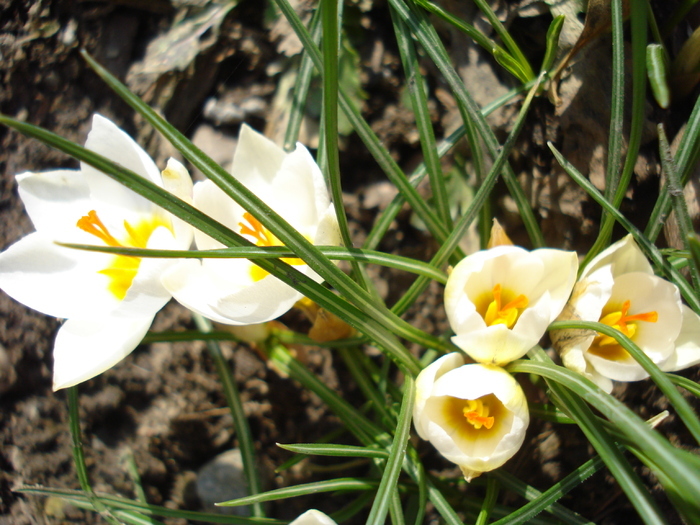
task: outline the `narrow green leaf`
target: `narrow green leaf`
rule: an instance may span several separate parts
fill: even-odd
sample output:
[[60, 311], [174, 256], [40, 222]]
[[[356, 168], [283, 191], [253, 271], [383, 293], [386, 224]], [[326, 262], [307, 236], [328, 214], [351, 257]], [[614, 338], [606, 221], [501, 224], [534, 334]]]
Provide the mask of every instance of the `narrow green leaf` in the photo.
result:
[[401, 19], [395, 15], [395, 11], [391, 11], [392, 19], [407, 83], [420, 140], [426, 168], [429, 174], [434, 203], [439, 217], [448, 230], [452, 227], [452, 220], [445, 181], [436, 146], [434, 131], [432, 126], [426, 93], [428, 88], [424, 76], [421, 72], [418, 58], [412, 38], [408, 29]]
[[319, 444], [315, 443], [295, 444], [283, 444], [277, 443], [277, 446], [289, 451], [300, 454], [337, 457], [356, 457], [385, 459], [389, 457], [389, 453], [385, 450], [364, 447], [326, 443]]
[[[685, 250], [690, 251], [689, 237], [694, 233], [694, 226], [689, 214], [684, 193], [681, 184], [678, 173], [677, 168], [673, 159], [663, 125], [658, 123], [657, 129], [659, 134], [659, 151], [663, 169], [668, 179], [668, 188], [673, 208], [675, 212], [675, 218]], [[696, 293], [700, 293], [700, 273], [698, 264], [695, 259], [691, 257], [689, 267], [691, 279]]]
[[[415, 384], [413, 378], [406, 376], [404, 384], [404, 395], [399, 416], [390, 451], [389, 459], [387, 461], [378, 491], [367, 521], [367, 525], [383, 525], [391, 498], [397, 495], [396, 485], [401, 471], [408, 442], [411, 425], [413, 407], [415, 402]], [[400, 504], [397, 511], [402, 512]]]
[[541, 71], [548, 72], [552, 67], [556, 58], [559, 48], [559, 39], [566, 17], [563, 15], [557, 15], [552, 21], [548, 29], [546, 40], [545, 55], [542, 62]]
[[[135, 248], [88, 245], [65, 243], [56, 243], [62, 246], [75, 249], [140, 257], [163, 258], [194, 258], [198, 259], [215, 258], [244, 258], [252, 260], [267, 259], [277, 259], [295, 257], [296, 253], [285, 247], [270, 247], [244, 246], [212, 250], [158, 250]], [[333, 260], [355, 260], [362, 263], [376, 264], [422, 275], [444, 284], [447, 278], [446, 274], [427, 263], [414, 259], [372, 250], [349, 248], [318, 246], [319, 251]]]
[[278, 489], [273, 490], [253, 496], [241, 498], [224, 502], [218, 503], [217, 506], [226, 507], [231, 507], [247, 505], [269, 501], [274, 501], [296, 497], [329, 492], [350, 491], [364, 491], [377, 489], [378, 481], [368, 479], [350, 478], [339, 478], [334, 480], [295, 485], [295, 486]]
[[[125, 498], [101, 493], [96, 493], [100, 500], [112, 509], [120, 509], [129, 510], [152, 516], [158, 516], [191, 521], [237, 525], [287, 525], [287, 521], [264, 518], [255, 518], [225, 515], [166, 508], [155, 505], [142, 503]], [[88, 496], [81, 491], [30, 486], [22, 486], [14, 490], [17, 492], [42, 496], [50, 496], [57, 497], [76, 504], [83, 503], [90, 504]]]
[[474, 0], [475, 3], [486, 17], [491, 25], [499, 36], [510, 53], [518, 62], [526, 77], [526, 82], [535, 78], [535, 74], [527, 59], [511, 36], [507, 29], [503, 25], [489, 4], [486, 0]]
[[110, 512], [94, 492], [90, 483], [84, 456], [82, 437], [80, 426], [78, 392], [78, 386], [72, 386], [67, 389], [69, 424], [73, 446], [73, 458], [76, 471], [80, 485], [87, 497], [90, 507], [101, 515], [104, 520], [113, 525], [119, 525], [118, 521]]
[[674, 385], [665, 373], [661, 371], [658, 367], [631, 339], [621, 332], [610, 326], [600, 323], [581, 321], [556, 321], [550, 325], [549, 330], [568, 329], [578, 329], [591, 330], [614, 338], [644, 369], [662, 392], [667, 397], [690, 432], [698, 443], [700, 443], [700, 421], [691, 406]]
[[671, 279], [679, 288], [683, 296], [688, 303], [696, 312], [700, 312], [700, 300], [687, 282], [671, 264], [664, 258], [659, 249], [622, 214], [610, 203], [606, 200], [587, 178], [581, 175], [572, 164], [567, 161], [563, 156], [550, 142], [547, 144], [562, 167], [576, 182], [580, 186], [618, 222], [632, 235], [643, 252], [660, 271]]

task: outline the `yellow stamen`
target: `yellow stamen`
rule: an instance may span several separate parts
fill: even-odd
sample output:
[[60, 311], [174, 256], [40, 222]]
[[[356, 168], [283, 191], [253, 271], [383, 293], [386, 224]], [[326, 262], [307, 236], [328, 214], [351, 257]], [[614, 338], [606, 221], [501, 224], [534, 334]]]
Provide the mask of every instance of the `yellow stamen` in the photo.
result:
[[[251, 242], [260, 247], [285, 246], [280, 240], [268, 230], [253, 216], [246, 211], [243, 216], [244, 221], [239, 222], [239, 234], [252, 237]], [[269, 272], [254, 264], [250, 269], [251, 278], [256, 282], [267, 276]], [[301, 265], [305, 264], [300, 258], [282, 258], [281, 260], [291, 265]]]
[[466, 400], [466, 404], [462, 410], [464, 416], [469, 423], [477, 430], [481, 429], [483, 425], [487, 429], [491, 429], [495, 421], [494, 417], [489, 416], [489, 407], [483, 403], [481, 399], [475, 400]]
[[[658, 313], [653, 311], [631, 315], [627, 315], [631, 306], [631, 301], [625, 300], [620, 309], [611, 311], [601, 317], [600, 322], [618, 330], [632, 340], [637, 332], [637, 322], [649, 322], [654, 323], [658, 321]], [[612, 337], [600, 333], [594, 340], [589, 350], [593, 354], [615, 361], [626, 360], [629, 356], [628, 352]]]
[[502, 290], [500, 284], [496, 284], [492, 290], [493, 300], [488, 305], [484, 317], [487, 326], [491, 326], [499, 324], [506, 325], [508, 329], [513, 327], [523, 309], [527, 307], [529, 302], [526, 296], [521, 294], [502, 307]]
[[111, 247], [118, 247], [122, 246], [109, 232], [97, 215], [96, 210], [90, 210], [87, 215], [80, 218], [77, 223], [77, 227], [88, 233], [89, 233], [101, 239], [107, 245]]
[[[134, 226], [124, 220], [124, 228], [126, 232], [126, 239], [122, 241], [117, 240], [110, 232], [98, 216], [95, 210], [90, 210], [87, 215], [80, 218], [77, 223], [78, 228], [97, 237], [110, 247], [146, 248], [150, 237], [154, 230], [160, 226], [171, 227], [164, 219], [155, 216], [140, 221]], [[107, 267], [97, 272], [109, 278], [108, 289], [117, 299], [123, 300], [137, 273], [141, 262], [141, 258], [132, 256], [116, 255]]]

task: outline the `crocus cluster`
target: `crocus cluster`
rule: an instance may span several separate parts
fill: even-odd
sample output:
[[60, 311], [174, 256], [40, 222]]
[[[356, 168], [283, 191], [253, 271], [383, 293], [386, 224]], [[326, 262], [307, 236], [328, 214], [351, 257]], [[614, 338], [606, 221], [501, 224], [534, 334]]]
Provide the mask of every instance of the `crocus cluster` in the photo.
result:
[[[54, 390], [69, 387], [96, 376], [119, 362], [137, 346], [150, 326], [156, 313], [173, 297], [191, 309], [221, 323], [240, 325], [266, 322], [285, 313], [303, 295], [247, 260], [183, 260], [147, 258], [82, 251], [58, 245], [67, 243], [114, 247], [189, 250], [194, 236], [198, 249], [212, 249], [224, 246], [83, 162], [78, 170], [61, 170], [17, 175], [20, 196], [36, 230], [0, 253], [0, 288], [20, 302], [42, 313], [67, 320], [60, 327], [54, 346]], [[338, 228], [322, 173], [307, 150], [301, 144], [289, 154], [247, 126], [243, 126], [234, 158], [232, 175], [314, 244], [336, 245], [339, 241]], [[162, 172], [135, 142], [108, 119], [95, 114], [85, 147], [118, 163], [196, 207], [258, 246], [278, 246], [282, 243], [256, 219], [209, 181], [193, 184], [186, 168], [172, 158]], [[319, 282], [321, 278], [298, 259], [284, 260]]]
[[[518, 451], [523, 442], [529, 421], [527, 401], [520, 385], [501, 367], [511, 361], [520, 358], [542, 338], [548, 326], [559, 314], [566, 303], [575, 282], [578, 265], [576, 253], [550, 249], [528, 250], [510, 245], [501, 245], [470, 255], [457, 264], [450, 274], [445, 291], [445, 306], [448, 318], [455, 335], [452, 340], [464, 353], [453, 353], [438, 359], [419, 374], [416, 385], [417, 398], [414, 410], [414, 422], [419, 435], [433, 444], [442, 455], [459, 466], [467, 481], [501, 466]], [[465, 364], [465, 354], [477, 363]]]

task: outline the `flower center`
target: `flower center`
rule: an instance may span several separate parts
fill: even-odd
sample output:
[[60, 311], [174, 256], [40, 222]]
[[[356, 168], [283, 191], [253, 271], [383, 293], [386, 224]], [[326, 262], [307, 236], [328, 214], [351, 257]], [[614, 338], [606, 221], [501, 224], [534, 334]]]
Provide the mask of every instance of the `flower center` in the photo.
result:
[[[600, 322], [618, 330], [632, 340], [637, 332], [637, 322], [648, 322], [655, 323], [658, 319], [658, 313], [655, 311], [630, 315], [628, 313], [632, 303], [627, 299], [619, 309], [606, 307], [603, 311], [603, 314], [599, 321]], [[629, 358], [628, 352], [612, 337], [600, 333], [594, 340], [589, 350], [592, 354], [614, 361], [621, 361]]]
[[[239, 222], [239, 233], [250, 238], [248, 239], [257, 246], [261, 247], [284, 246], [284, 244], [273, 234], [268, 230], [254, 217], [246, 211], [243, 216], [244, 221]], [[254, 264], [250, 270], [251, 279], [256, 282], [265, 277], [270, 273]], [[291, 265], [301, 265], [305, 264], [300, 258], [282, 258], [281, 260]]]
[[528, 306], [529, 302], [526, 296], [521, 294], [517, 296], [511, 292], [503, 291], [500, 284], [496, 284], [492, 291], [493, 300], [489, 302], [482, 315], [487, 325], [490, 326], [501, 324], [505, 325], [509, 329], [513, 327], [523, 310]]
[[466, 400], [466, 403], [462, 410], [462, 412], [468, 423], [469, 423], [477, 430], [481, 429], [483, 426], [490, 430], [494, 424], [495, 418], [489, 415], [489, 409], [488, 405], [484, 404], [480, 398], [476, 400]]
[[[162, 218], [154, 215], [140, 220], [134, 225], [124, 220], [124, 227], [126, 234], [125, 239], [121, 241], [114, 237], [98, 216], [95, 210], [90, 210], [88, 214], [80, 218], [76, 224], [78, 228], [102, 240], [107, 246], [116, 247], [146, 248], [150, 237], [155, 229], [161, 226], [170, 228], [169, 224]], [[98, 272], [109, 278], [108, 289], [117, 299], [123, 300], [139, 269], [141, 258], [123, 255], [116, 255], [107, 267]]]

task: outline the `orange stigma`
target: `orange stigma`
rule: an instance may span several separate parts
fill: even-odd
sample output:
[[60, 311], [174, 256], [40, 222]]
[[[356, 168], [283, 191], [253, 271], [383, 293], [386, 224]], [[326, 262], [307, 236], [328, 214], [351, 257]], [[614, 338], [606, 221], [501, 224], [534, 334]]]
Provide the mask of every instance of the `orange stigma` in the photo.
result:
[[477, 431], [483, 426], [487, 429], [492, 429], [496, 418], [489, 416], [489, 407], [483, 403], [480, 399], [475, 400], [468, 400], [462, 411], [465, 418]]

